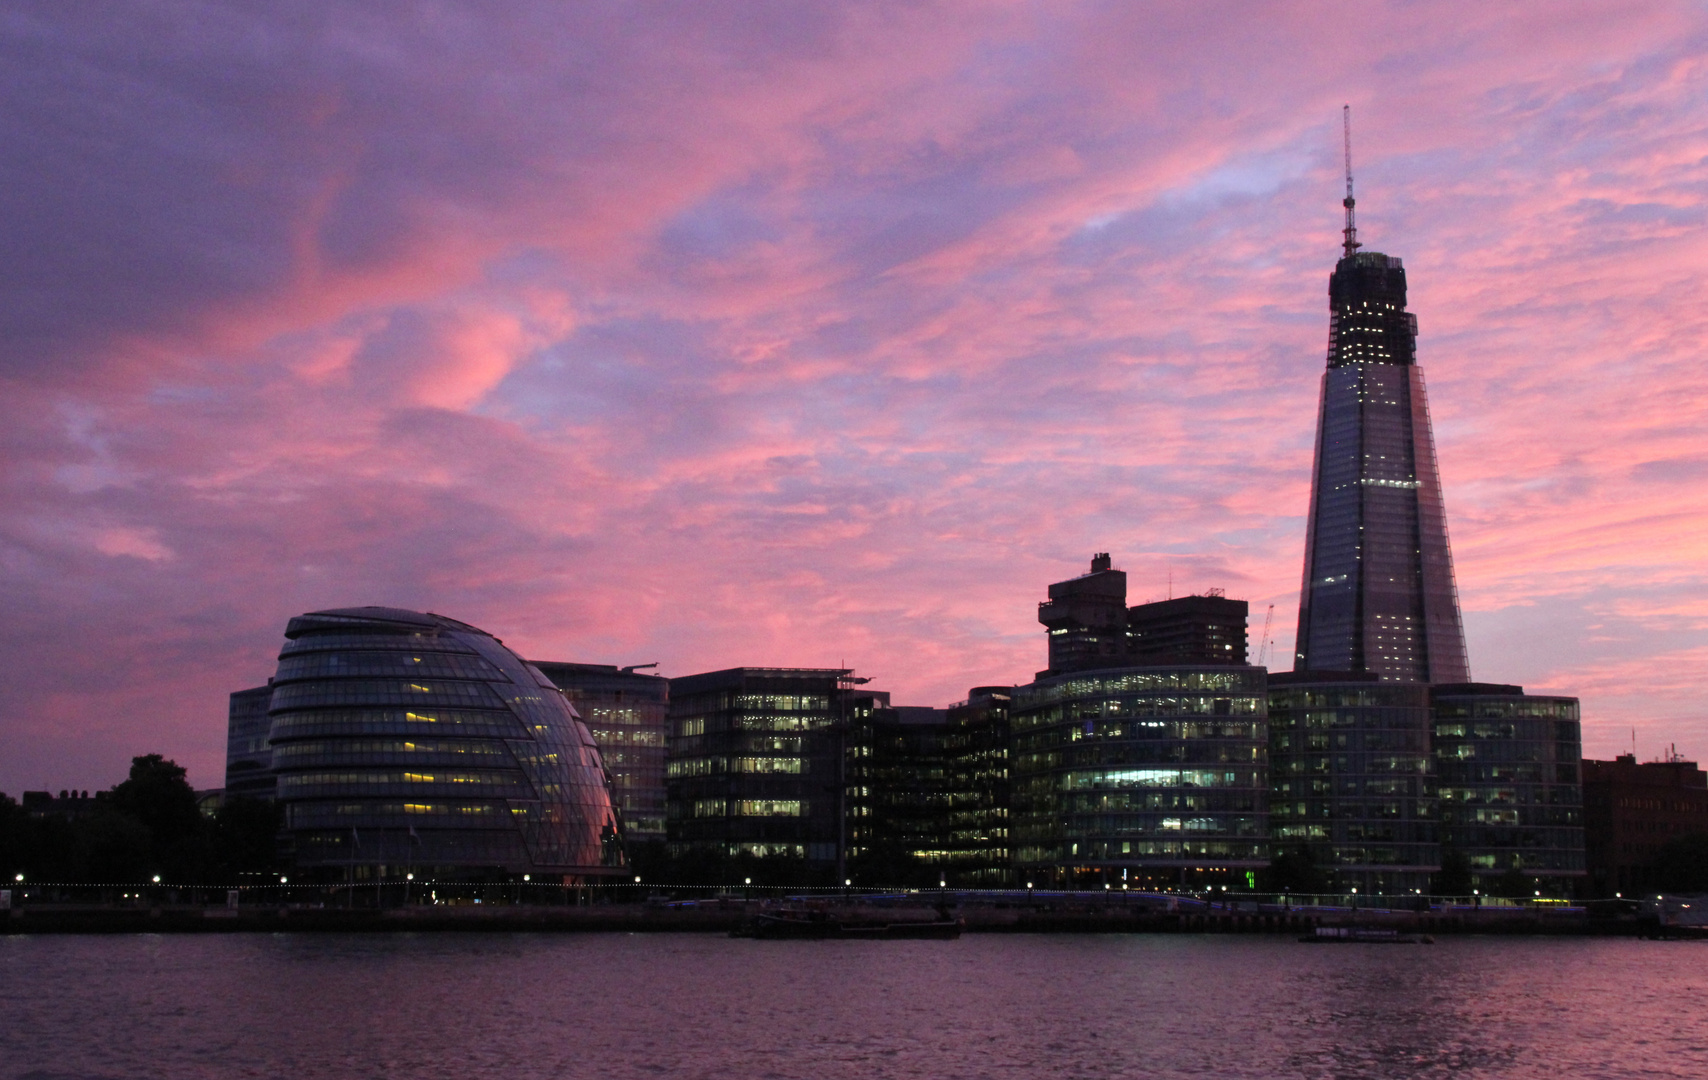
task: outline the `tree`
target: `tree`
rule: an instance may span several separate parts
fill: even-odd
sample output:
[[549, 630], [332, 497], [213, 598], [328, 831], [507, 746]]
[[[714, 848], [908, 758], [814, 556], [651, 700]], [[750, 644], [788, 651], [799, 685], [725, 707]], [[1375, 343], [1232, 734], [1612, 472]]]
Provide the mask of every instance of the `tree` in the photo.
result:
[[1442, 896], [1469, 896], [1476, 887], [1472, 866], [1467, 856], [1462, 852], [1450, 847], [1443, 847], [1440, 870], [1432, 877], [1431, 890], [1434, 894]]
[[1534, 895], [1535, 883], [1533, 878], [1525, 874], [1519, 866], [1514, 863], [1490, 886], [1489, 893], [1494, 896], [1510, 898], [1530, 897]]
[[1278, 850], [1273, 856], [1270, 865], [1259, 874], [1260, 889], [1268, 892], [1313, 894], [1329, 892], [1328, 877], [1317, 864], [1314, 855], [1308, 846], [1302, 844]]
[[211, 870], [210, 825], [200, 812], [193, 789], [188, 785], [184, 768], [156, 753], [133, 758], [128, 779], [114, 788], [109, 801], [113, 810], [141, 825], [148, 832], [147, 857], [148, 868], [175, 882], [188, 882], [201, 879]]
[[1673, 838], [1660, 848], [1651, 863], [1653, 881], [1658, 891], [1685, 894], [1708, 893], [1708, 832], [1697, 832]]
[[277, 869], [278, 857], [277, 842], [283, 823], [283, 809], [276, 803], [238, 796], [228, 799], [215, 816], [213, 834], [213, 854], [221, 875], [230, 882], [240, 873], [270, 872]]

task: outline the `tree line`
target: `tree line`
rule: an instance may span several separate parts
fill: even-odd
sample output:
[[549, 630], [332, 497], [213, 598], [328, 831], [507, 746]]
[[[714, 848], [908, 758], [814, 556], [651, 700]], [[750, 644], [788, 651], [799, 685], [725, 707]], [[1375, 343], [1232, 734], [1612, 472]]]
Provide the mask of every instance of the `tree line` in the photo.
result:
[[21, 873], [27, 883], [143, 884], [158, 875], [162, 882], [183, 885], [237, 883], [240, 874], [276, 871], [279, 860], [277, 840], [282, 822], [279, 808], [270, 802], [243, 798], [227, 799], [211, 817], [202, 813], [184, 768], [156, 753], [133, 758], [128, 779], [97, 795], [73, 814], [57, 810], [37, 816], [0, 792], [0, 872], [8, 885]]

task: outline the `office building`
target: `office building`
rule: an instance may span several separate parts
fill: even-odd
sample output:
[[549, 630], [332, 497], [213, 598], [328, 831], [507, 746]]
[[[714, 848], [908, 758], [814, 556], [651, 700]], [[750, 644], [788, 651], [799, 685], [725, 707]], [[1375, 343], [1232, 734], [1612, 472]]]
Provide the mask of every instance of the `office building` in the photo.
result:
[[1039, 679], [1062, 673], [1126, 665], [1130, 654], [1127, 637], [1126, 573], [1112, 568], [1110, 554], [1100, 552], [1093, 557], [1089, 573], [1047, 586], [1049, 599], [1039, 604], [1038, 619], [1047, 629], [1049, 669], [1038, 673]]
[[846, 831], [850, 872], [856, 885], [1002, 887], [1013, 881], [1008, 841], [1008, 715], [1011, 687], [979, 687], [970, 692], [968, 700], [945, 709], [890, 705], [888, 694], [861, 692], [851, 697], [846, 768]]
[[1604, 897], [1641, 895], [1659, 888], [1657, 857], [1668, 841], [1695, 834], [1708, 834], [1708, 776], [1695, 763], [1674, 756], [1662, 761], [1638, 763], [1634, 755], [1626, 753], [1611, 761], [1583, 760], [1582, 771], [1586, 861], [1592, 895]]
[[950, 884], [994, 889], [1013, 885], [1014, 877], [1009, 840], [1009, 762], [1010, 716], [1013, 688], [1009, 686], [972, 687], [966, 699], [948, 707], [945, 747], [951, 793], [947, 833], [945, 863]]
[[1011, 845], [1019, 876], [1038, 885], [1133, 887], [1250, 885], [1267, 862], [1267, 673], [1253, 666], [1200, 666], [1107, 669], [1051, 676], [1014, 689], [1010, 720]]
[[229, 699], [225, 792], [228, 797], [242, 797], [272, 800], [275, 794], [275, 779], [271, 769], [271, 750], [268, 742], [270, 726], [269, 707], [272, 688], [270, 681], [268, 685], [233, 692]]
[[737, 668], [669, 679], [668, 831], [670, 855], [804, 860], [821, 873], [833, 869], [846, 842], [843, 832], [844, 778], [852, 671], [843, 669]]
[[1149, 666], [1220, 664], [1243, 665], [1247, 662], [1247, 621], [1250, 607], [1246, 601], [1228, 599], [1221, 589], [1211, 589], [1202, 595], [1193, 595], [1133, 606], [1127, 611], [1127, 631], [1131, 664]]
[[1436, 685], [1430, 689], [1434, 716], [1433, 748], [1440, 803], [1442, 850], [1466, 856], [1481, 891], [1512, 889], [1520, 878], [1547, 895], [1571, 895], [1582, 887], [1586, 872], [1581, 775], [1581, 739], [1577, 698], [1527, 695], [1520, 686], [1497, 684]]
[[1221, 590], [1127, 607], [1127, 574], [1114, 568], [1108, 552], [1094, 555], [1089, 573], [1048, 586], [1048, 600], [1039, 604], [1038, 619], [1047, 628], [1049, 668], [1037, 674], [1039, 678], [1071, 672], [1130, 666], [1227, 664], [1244, 665], [1247, 661], [1247, 602], [1228, 599]]
[[1374, 673], [1272, 673], [1268, 679], [1269, 823], [1275, 852], [1306, 851], [1330, 892], [1392, 895], [1430, 891], [1430, 876], [1439, 870], [1438, 815], [1430, 757], [1431, 715], [1428, 688], [1422, 684], [1383, 682]]
[[362, 880], [416, 877], [572, 879], [623, 872], [624, 854], [604, 768], [592, 736], [551, 681], [486, 632], [444, 616], [378, 606], [314, 612], [289, 620], [269, 703], [272, 768], [298, 873], [311, 880]]
[[667, 751], [669, 683], [662, 677], [642, 673], [637, 667], [536, 661], [534, 665], [559, 688], [590, 730], [611, 778], [612, 791], [622, 818], [625, 839], [632, 851], [637, 844], [666, 840], [666, 755]]
[[948, 871], [950, 811], [956, 800], [948, 753], [948, 720], [946, 710], [924, 707], [893, 707], [887, 695], [859, 694], [853, 699], [847, 745], [846, 802], [849, 871], [857, 884], [884, 886], [936, 885]]
[[1349, 169], [1344, 252], [1329, 280], [1330, 326], [1327, 368], [1322, 381], [1294, 670], [1372, 672], [1384, 681], [1465, 683], [1469, 675], [1423, 375], [1415, 356], [1417, 321], [1406, 309], [1407, 279], [1400, 258], [1358, 250]]

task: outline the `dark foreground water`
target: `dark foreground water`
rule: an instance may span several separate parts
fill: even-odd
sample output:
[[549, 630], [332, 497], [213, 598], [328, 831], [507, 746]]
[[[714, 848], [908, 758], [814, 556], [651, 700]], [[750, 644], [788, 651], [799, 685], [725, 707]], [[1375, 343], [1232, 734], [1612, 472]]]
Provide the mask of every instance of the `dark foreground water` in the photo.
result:
[[1433, 946], [1302, 945], [1286, 938], [1162, 936], [970, 936], [957, 942], [762, 942], [690, 935], [258, 935], [0, 938], [0, 1079], [93, 1078], [649, 1078], [1278, 1077], [1708, 1078], [1708, 944], [1582, 939], [1447, 939]]

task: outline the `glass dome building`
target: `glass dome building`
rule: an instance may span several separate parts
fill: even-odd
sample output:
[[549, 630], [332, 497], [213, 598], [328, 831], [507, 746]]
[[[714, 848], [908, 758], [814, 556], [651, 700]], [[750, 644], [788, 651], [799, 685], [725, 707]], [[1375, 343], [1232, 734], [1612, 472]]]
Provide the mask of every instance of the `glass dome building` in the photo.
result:
[[541, 673], [484, 631], [442, 616], [380, 606], [314, 612], [290, 619], [269, 701], [269, 742], [286, 829], [298, 870], [321, 876], [400, 876], [407, 871], [434, 877], [532, 874], [538, 879], [618, 872], [623, 865], [620, 824], [611, 799], [608, 778], [594, 740], [566, 699]]

